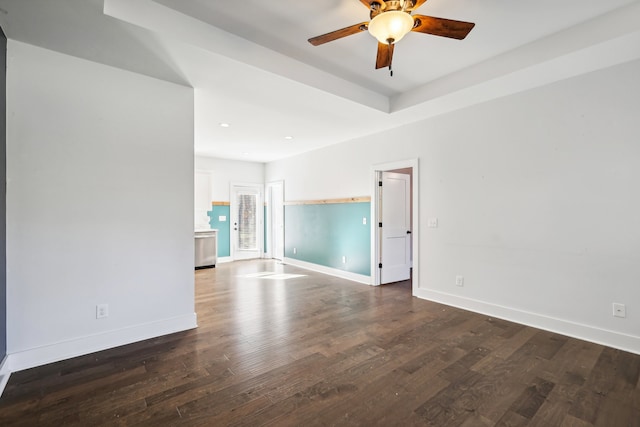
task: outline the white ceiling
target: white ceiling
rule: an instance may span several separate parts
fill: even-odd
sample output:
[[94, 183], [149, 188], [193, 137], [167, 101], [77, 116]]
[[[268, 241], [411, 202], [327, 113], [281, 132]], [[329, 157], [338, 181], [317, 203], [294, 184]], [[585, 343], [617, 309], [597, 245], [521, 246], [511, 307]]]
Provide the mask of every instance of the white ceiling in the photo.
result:
[[266, 162], [380, 131], [477, 103], [640, 57], [640, 2], [636, 0], [548, 0], [526, 1], [500, 0], [429, 0], [415, 13], [477, 23], [467, 38], [461, 41], [410, 32], [395, 48], [393, 78], [386, 69], [374, 70], [377, 41], [365, 32], [316, 47], [307, 43], [307, 38], [368, 20], [368, 11], [359, 0], [289, 1], [152, 0], [0, 0], [0, 22], [10, 38], [195, 88], [195, 149], [197, 154], [254, 161]]

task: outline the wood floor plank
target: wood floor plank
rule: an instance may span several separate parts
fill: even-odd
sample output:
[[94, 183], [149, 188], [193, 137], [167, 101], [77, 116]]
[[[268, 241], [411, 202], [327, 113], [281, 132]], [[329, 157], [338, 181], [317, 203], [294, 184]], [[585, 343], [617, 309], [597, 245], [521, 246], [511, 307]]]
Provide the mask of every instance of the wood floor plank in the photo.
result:
[[519, 427], [528, 426], [529, 420], [525, 417], [521, 415], [514, 412], [508, 411], [500, 419], [495, 425], [497, 427]]
[[533, 427], [540, 427], [559, 426], [566, 422], [565, 418], [571, 406], [572, 402], [554, 394], [555, 388], [549, 395], [532, 418], [528, 426]]
[[517, 413], [530, 420], [537, 412], [555, 386], [555, 384], [536, 377], [533, 382], [529, 385], [514, 403], [512, 407], [513, 412]]
[[[609, 348], [604, 348], [585, 383], [581, 388], [577, 396], [576, 402], [572, 407], [569, 414], [595, 425], [598, 419], [602, 419], [599, 413], [602, 408], [607, 408], [607, 402], [611, 400], [608, 396], [612, 391], [626, 391], [631, 395], [638, 391], [636, 385], [638, 380], [640, 359], [636, 356], [622, 351]], [[619, 407], [626, 409], [627, 401], [619, 402]]]
[[587, 422], [577, 418], [571, 415], [567, 414], [563, 419], [561, 424], [559, 425], [562, 427], [593, 427], [593, 424]]
[[[414, 298], [409, 282], [372, 287], [264, 260], [224, 264], [195, 272], [198, 328], [39, 367], [12, 374], [0, 402], [0, 426], [278, 426], [466, 426], [617, 427], [640, 426], [640, 356], [479, 314]], [[271, 280], [255, 276], [262, 272], [299, 274], [292, 280]]]

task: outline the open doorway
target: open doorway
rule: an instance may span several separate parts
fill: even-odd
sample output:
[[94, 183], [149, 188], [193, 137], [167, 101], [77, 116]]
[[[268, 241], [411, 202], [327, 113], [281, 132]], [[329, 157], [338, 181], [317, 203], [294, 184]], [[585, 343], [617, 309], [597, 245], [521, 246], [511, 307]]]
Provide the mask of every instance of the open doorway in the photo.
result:
[[417, 287], [419, 274], [418, 263], [412, 261], [418, 259], [419, 238], [418, 221], [419, 215], [418, 192], [418, 159], [409, 160], [375, 165], [371, 167], [372, 191], [371, 216], [373, 220], [372, 234], [371, 275], [373, 285], [377, 285], [412, 279], [412, 293], [414, 294]]
[[272, 258], [282, 261], [284, 254], [284, 181], [268, 182], [266, 188], [266, 217], [265, 221], [266, 241], [266, 245], [265, 250], [266, 254], [266, 258]]

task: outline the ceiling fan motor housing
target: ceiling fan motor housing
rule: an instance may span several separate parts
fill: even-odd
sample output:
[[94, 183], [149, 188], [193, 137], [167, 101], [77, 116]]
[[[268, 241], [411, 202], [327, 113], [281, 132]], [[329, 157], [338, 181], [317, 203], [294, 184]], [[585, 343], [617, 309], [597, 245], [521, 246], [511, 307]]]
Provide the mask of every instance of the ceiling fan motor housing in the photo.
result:
[[401, 11], [409, 13], [413, 9], [415, 4], [415, 0], [390, 0], [386, 1], [382, 0], [376, 0], [370, 3], [370, 10], [371, 8], [370, 18], [372, 19], [381, 13], [389, 11]]

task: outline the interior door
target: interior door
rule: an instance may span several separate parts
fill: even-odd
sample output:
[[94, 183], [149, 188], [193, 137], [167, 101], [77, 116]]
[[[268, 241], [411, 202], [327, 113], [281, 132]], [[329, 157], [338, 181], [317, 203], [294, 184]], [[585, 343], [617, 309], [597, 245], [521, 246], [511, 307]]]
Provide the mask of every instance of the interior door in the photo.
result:
[[6, 285], [6, 181], [6, 79], [7, 39], [0, 27], [0, 234], [1, 238], [0, 251], [0, 361], [4, 360], [7, 352], [6, 337], [7, 328], [6, 309], [6, 296], [7, 292]]
[[231, 238], [232, 243], [231, 248], [231, 257], [235, 260], [261, 258], [263, 250], [263, 227], [264, 207], [262, 193], [262, 185], [252, 184], [241, 185], [235, 184], [232, 187], [232, 193], [230, 210], [232, 219]]
[[284, 183], [280, 181], [267, 184], [267, 225], [266, 229], [267, 233], [267, 256], [275, 259], [282, 260], [284, 256]]
[[381, 235], [381, 284], [390, 283], [410, 279], [411, 258], [410, 191], [410, 175], [388, 172], [382, 172], [381, 202], [382, 210], [380, 220], [382, 224]]

